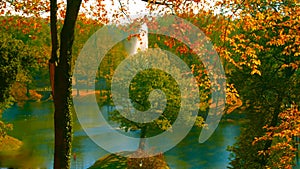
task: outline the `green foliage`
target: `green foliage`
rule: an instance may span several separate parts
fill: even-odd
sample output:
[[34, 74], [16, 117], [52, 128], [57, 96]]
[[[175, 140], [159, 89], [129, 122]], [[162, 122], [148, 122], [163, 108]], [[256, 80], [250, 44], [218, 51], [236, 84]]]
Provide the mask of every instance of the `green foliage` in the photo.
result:
[[[48, 64], [49, 59], [51, 54], [51, 45], [50, 28], [50, 24], [47, 19], [39, 18], [16, 16], [0, 16], [0, 32], [6, 32], [11, 34], [12, 38], [20, 40], [32, 50], [35, 52], [32, 52], [32, 56], [38, 64], [30, 67], [30, 76], [26, 76], [29, 80], [27, 86], [30, 89], [44, 89], [50, 87]], [[83, 21], [79, 20], [76, 24], [75, 39], [73, 47], [72, 56], [72, 66], [73, 66], [80, 51], [83, 46], [90, 36], [94, 33], [100, 28], [101, 28], [101, 24], [86, 24]], [[58, 22], [58, 28], [60, 32], [62, 26], [62, 22], [60, 19]], [[84, 77], [88, 72], [83, 72]]]
[[[167, 102], [166, 106], [164, 110], [160, 112], [155, 112], [159, 114], [159, 118], [147, 123], [139, 123], [131, 121], [124, 117], [116, 110], [110, 113], [110, 119], [116, 122], [126, 131], [130, 130], [134, 130], [141, 129], [141, 137], [150, 137], [158, 134], [169, 129], [172, 130], [172, 125], [177, 118], [178, 113], [181, 107], [181, 92], [179, 87], [175, 79], [169, 74], [161, 70], [150, 68], [140, 72], [131, 80], [129, 88], [129, 98], [131, 102], [135, 109], [141, 111], [145, 111], [149, 109], [151, 105], [149, 98], [150, 94], [154, 90], [159, 89], [165, 94]], [[196, 121], [195, 125], [202, 127], [204, 123], [203, 117], [206, 113], [207, 107], [199, 111], [199, 116]], [[150, 52], [144, 51], [146, 52], [141, 51], [136, 55], [141, 55], [144, 60], [142, 61], [137, 61], [137, 65], [143, 63], [143, 64], [147, 65], [147, 58]], [[171, 67], [171, 61], [167, 60], [162, 61], [156, 61], [159, 63], [163, 63], [165, 67]], [[182, 59], [187, 60], [190, 65], [197, 63], [193, 60], [193, 56], [190, 58], [184, 58]], [[185, 75], [179, 72], [179, 67], [176, 69], [172, 69], [172, 74], [180, 74], [185, 77]], [[194, 110], [196, 105], [191, 104], [189, 105], [184, 105], [189, 109]], [[187, 118], [179, 120], [184, 126], [187, 121], [192, 119]], [[200, 87], [201, 97], [207, 94], [204, 89]], [[135, 65], [135, 59], [130, 62]], [[209, 96], [204, 98], [208, 100]], [[158, 107], [165, 107], [163, 105]], [[184, 77], [183, 80], [187, 80]], [[191, 82], [185, 82], [188, 84]], [[159, 53], [160, 55], [163, 53]]]
[[1, 27], [0, 28], [1, 31], [6, 32], [12, 36], [12, 38], [20, 40], [25, 45], [30, 49], [31, 53], [31, 58], [34, 60], [35, 64], [29, 64], [28, 68], [29, 72], [26, 76], [27, 81], [25, 82], [28, 89], [45, 88], [50, 86], [49, 80], [48, 65], [48, 60], [51, 52], [50, 47], [50, 27], [46, 20], [47, 19], [16, 16], [1, 16], [0, 20]]
[[34, 66], [35, 62], [35, 58], [33, 56], [34, 51], [29, 49], [22, 41], [14, 39], [11, 35], [4, 33], [0, 35], [0, 78], [3, 81], [0, 85], [0, 110], [6, 109], [12, 103], [13, 99], [10, 94], [11, 87], [16, 81], [25, 83], [28, 82], [28, 78], [30, 73], [30, 69]]
[[[274, 145], [279, 142], [286, 142], [285, 138], [279, 138], [272, 135], [270, 139], [262, 139], [254, 144], [255, 139], [264, 137], [267, 133], [266, 126], [273, 128], [285, 123], [285, 120], [279, 120], [280, 113], [283, 112], [293, 104], [300, 105], [299, 74], [297, 74], [298, 69], [299, 57], [296, 57], [296, 51], [292, 52], [288, 54], [284, 52], [291, 44], [296, 44], [294, 39], [280, 45], [274, 45], [271, 40], [278, 39], [282, 36], [282, 32], [274, 30], [278, 28], [273, 26], [266, 29], [260, 29], [253, 31], [245, 30], [241, 24], [231, 35], [233, 37], [243, 36], [243, 39], [235, 42], [235, 46], [244, 46], [248, 47], [256, 45], [255, 52], [257, 60], [252, 60], [258, 67], [260, 73], [253, 73], [253, 68], [249, 67], [248, 62], [241, 63], [239, 68], [232, 68], [228, 74], [230, 82], [235, 85], [244, 104], [242, 108], [247, 120], [241, 130], [241, 135], [237, 138], [237, 142], [233, 146], [229, 147], [232, 156], [230, 164], [230, 168], [277, 168], [276, 165], [280, 166], [280, 163], [288, 163], [292, 165], [294, 160], [288, 161], [279, 161], [278, 159], [283, 158], [288, 153], [285, 148], [273, 150], [275, 152], [262, 154], [261, 152], [266, 152]], [[245, 58], [241, 56], [246, 52], [239, 53], [234, 45], [226, 44], [229, 50], [235, 53], [232, 57], [237, 63]], [[279, 25], [289, 19], [287, 15], [284, 20], [275, 20], [273, 25]], [[285, 31], [293, 30], [287, 26]], [[291, 126], [288, 130], [294, 130]]]
[[262, 157], [266, 156], [270, 156], [267, 165], [266, 163], [266, 168], [275, 169], [285, 169], [293, 167], [298, 148], [299, 143], [297, 139], [300, 137], [300, 113], [297, 105], [293, 104], [292, 103], [291, 107], [282, 112], [278, 115], [280, 120], [279, 125], [274, 127], [267, 125], [263, 128], [266, 129], [266, 133], [261, 137], [256, 137], [252, 144], [258, 144], [262, 142], [262, 141], [273, 140], [273, 144], [267, 149], [262, 150], [257, 153]]
[[154, 134], [156, 132], [160, 132], [168, 129], [174, 121], [180, 108], [180, 91], [178, 86], [175, 80], [168, 74], [164, 72], [158, 70], [148, 69], [137, 74], [131, 82], [130, 89], [130, 93], [129, 93], [131, 101], [137, 110], [144, 111], [148, 110], [151, 106], [148, 97], [151, 91], [155, 89], [159, 89], [163, 91], [166, 95], [167, 105], [164, 112], [156, 112], [162, 115], [153, 123], [148, 124], [142, 123], [136, 123], [129, 120], [120, 115], [116, 110], [111, 116], [112, 120], [120, 123], [120, 127], [125, 127], [125, 130], [132, 129], [140, 129], [147, 126], [148, 130], [154, 132], [152, 133], [147, 132], [147, 136]]
[[[28, 78], [30, 73], [30, 69], [34, 66], [35, 60], [32, 56], [33, 51], [28, 48], [22, 41], [14, 39], [10, 34], [2, 33], [4, 34], [0, 34], [0, 77], [1, 81], [0, 86], [0, 117], [2, 112], [2, 111], [10, 107], [13, 103], [14, 99], [11, 94], [11, 90], [14, 83], [19, 82], [24, 83], [28, 82]], [[0, 136], [5, 136], [7, 131], [12, 129], [12, 124], [6, 124], [0, 120]]]
[[0, 120], [0, 138], [5, 137], [7, 135], [7, 131], [9, 131], [13, 129], [13, 125], [11, 124], [6, 124]]
[[299, 76], [295, 74], [295, 70], [288, 68], [281, 68], [281, 63], [277, 59], [277, 57], [282, 58], [286, 58], [286, 56], [280, 55], [274, 50], [274, 53], [260, 53], [261, 67], [260, 65], [261, 76], [257, 75], [250, 75], [251, 69], [238, 70], [238, 69], [232, 72], [230, 79], [236, 86], [243, 102], [245, 103], [243, 112], [246, 116], [247, 121], [242, 129], [241, 134], [238, 138], [236, 143], [233, 147], [229, 148], [234, 154], [231, 162], [232, 168], [264, 168], [268, 161], [272, 160], [272, 157], [258, 155], [258, 152], [268, 149], [272, 144], [272, 140], [263, 140], [256, 144], [252, 144], [255, 137], [260, 137], [264, 135], [266, 131], [264, 128], [265, 125], [276, 126], [281, 123], [278, 119], [279, 112], [281, 112], [295, 101], [299, 104], [299, 95], [295, 94], [299, 92]]

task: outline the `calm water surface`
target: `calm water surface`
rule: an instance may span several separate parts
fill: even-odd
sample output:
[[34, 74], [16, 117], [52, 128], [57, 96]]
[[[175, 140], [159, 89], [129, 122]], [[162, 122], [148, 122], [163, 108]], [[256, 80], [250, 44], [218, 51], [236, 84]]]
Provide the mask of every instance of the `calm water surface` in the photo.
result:
[[[22, 151], [5, 159], [0, 159], [2, 165], [17, 166], [21, 168], [52, 168], [53, 162], [53, 155], [54, 151], [53, 147], [54, 143], [53, 122], [53, 104], [50, 102], [46, 102], [36, 103], [33, 102], [29, 103], [25, 103], [22, 107], [18, 106], [14, 106], [3, 113], [3, 120], [14, 125], [14, 130], [9, 134], [25, 142]], [[224, 169], [228, 165], [229, 159], [229, 153], [226, 149], [228, 145], [232, 145], [235, 141], [235, 137], [239, 135], [239, 125], [234, 123], [221, 123], [215, 132], [209, 140], [202, 144], [198, 144], [198, 140], [200, 129], [193, 129], [185, 139], [180, 142], [177, 146], [165, 153], [166, 159], [171, 168], [178, 169]], [[74, 125], [73, 153], [75, 153], [76, 159], [72, 158], [72, 168], [87, 168], [93, 164], [98, 159], [108, 153], [92, 141], [81, 128], [75, 117]]]

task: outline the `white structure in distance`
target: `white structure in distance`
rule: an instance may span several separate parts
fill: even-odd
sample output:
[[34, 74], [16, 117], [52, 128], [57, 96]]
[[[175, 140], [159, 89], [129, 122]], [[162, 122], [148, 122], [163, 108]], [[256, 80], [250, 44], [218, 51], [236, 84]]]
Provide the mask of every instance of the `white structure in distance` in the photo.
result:
[[138, 37], [133, 37], [129, 40], [125, 40], [124, 45], [126, 50], [129, 55], [133, 55], [138, 53], [138, 51], [144, 51], [148, 49], [148, 28], [145, 22], [141, 27], [139, 31], [140, 39], [136, 38]]

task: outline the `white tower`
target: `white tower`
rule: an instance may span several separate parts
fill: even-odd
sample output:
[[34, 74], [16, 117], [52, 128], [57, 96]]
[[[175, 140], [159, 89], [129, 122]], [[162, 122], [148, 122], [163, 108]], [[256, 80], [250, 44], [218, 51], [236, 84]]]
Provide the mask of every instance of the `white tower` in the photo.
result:
[[136, 37], [131, 38], [130, 40], [125, 42], [125, 46], [126, 50], [127, 51], [129, 55], [133, 55], [137, 53], [139, 51], [144, 51], [148, 49], [148, 28], [146, 24], [142, 24], [140, 29], [139, 32], [141, 38], [140, 40]]

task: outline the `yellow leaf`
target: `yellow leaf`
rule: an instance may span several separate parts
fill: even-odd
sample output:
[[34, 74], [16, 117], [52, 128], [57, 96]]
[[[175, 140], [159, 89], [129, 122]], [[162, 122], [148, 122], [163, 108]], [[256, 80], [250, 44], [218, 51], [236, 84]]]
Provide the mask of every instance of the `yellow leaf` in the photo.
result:
[[256, 74], [260, 75], [261, 77], [261, 72], [259, 70], [255, 69], [253, 71], [252, 69], [251, 75]]

